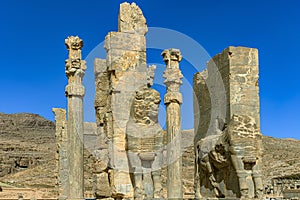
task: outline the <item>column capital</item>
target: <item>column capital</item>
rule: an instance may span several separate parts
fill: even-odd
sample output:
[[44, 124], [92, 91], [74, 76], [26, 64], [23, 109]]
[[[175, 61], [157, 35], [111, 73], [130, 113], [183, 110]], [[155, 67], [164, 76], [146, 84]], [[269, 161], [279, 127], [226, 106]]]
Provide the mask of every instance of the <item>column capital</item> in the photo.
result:
[[182, 59], [181, 53], [179, 49], [178, 49], [170, 48], [172, 49], [167, 49], [163, 51], [161, 55], [162, 55], [163, 59], [166, 64], [167, 68], [179, 68], [179, 63]]
[[83, 46], [83, 40], [81, 39], [77, 36], [69, 36], [69, 37], [65, 39], [65, 44], [67, 48], [69, 51], [72, 50], [80, 50]]
[[86, 63], [82, 58], [81, 49], [83, 46], [83, 41], [77, 36], [70, 36], [64, 40], [69, 53], [68, 59], [65, 62], [65, 71], [68, 78], [68, 84], [66, 88], [66, 95], [69, 96], [75, 95], [78, 96], [83, 96], [84, 94], [84, 89], [82, 85], [82, 79], [85, 73], [86, 67]]
[[182, 95], [180, 92], [167, 92], [164, 97], [164, 104], [167, 105], [171, 103], [175, 103], [182, 104], [183, 100]]
[[70, 58], [65, 61], [65, 66], [66, 72], [65, 70], [67, 77], [68, 77], [72, 75], [78, 75], [79, 77], [83, 77], [85, 73], [86, 67], [86, 62], [83, 60], [76, 58]]
[[85, 93], [85, 89], [83, 85], [75, 84], [68, 84], [65, 89], [65, 93], [67, 97], [70, 96], [76, 96], [83, 97]]

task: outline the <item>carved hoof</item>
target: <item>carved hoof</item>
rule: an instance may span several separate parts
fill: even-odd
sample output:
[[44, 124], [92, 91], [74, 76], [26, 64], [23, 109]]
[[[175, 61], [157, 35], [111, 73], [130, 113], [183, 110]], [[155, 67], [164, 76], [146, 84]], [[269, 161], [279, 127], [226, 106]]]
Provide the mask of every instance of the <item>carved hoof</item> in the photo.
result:
[[218, 188], [214, 188], [215, 194], [217, 198], [225, 198], [225, 195], [223, 194], [222, 193]]
[[163, 191], [162, 190], [163, 189], [154, 191], [154, 198], [160, 199], [163, 198]]
[[241, 193], [241, 199], [249, 199], [248, 190], [249, 189], [244, 189], [240, 191]]
[[143, 200], [145, 196], [145, 193], [143, 188], [137, 188], [139, 187], [135, 188], [134, 193], [134, 199], [137, 200]]
[[199, 199], [202, 198], [202, 194], [201, 196], [200, 192], [196, 192], [195, 197], [195, 199]]
[[264, 198], [263, 197], [263, 191], [261, 190], [256, 190], [255, 194], [255, 198], [260, 199]]

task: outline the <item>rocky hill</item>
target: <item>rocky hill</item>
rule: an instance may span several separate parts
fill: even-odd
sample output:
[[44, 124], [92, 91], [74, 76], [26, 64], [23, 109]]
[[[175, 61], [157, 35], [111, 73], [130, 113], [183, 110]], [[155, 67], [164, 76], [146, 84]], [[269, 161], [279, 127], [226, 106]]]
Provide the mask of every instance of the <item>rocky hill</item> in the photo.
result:
[[34, 114], [23, 113], [17, 114], [8, 114], [0, 113], [0, 177], [10, 174], [12, 174], [23, 171], [30, 168], [51, 162], [54, 154], [51, 152], [55, 146], [55, 126], [53, 122], [49, 121], [38, 115]]
[[[51, 188], [54, 192], [55, 182], [55, 152], [56, 148], [55, 143], [55, 126], [53, 122], [45, 119], [38, 115], [22, 113], [23, 114], [6, 114], [0, 113], [0, 182], [19, 187], [42, 188]], [[264, 180], [266, 184], [270, 184], [271, 178], [279, 176], [300, 173], [300, 161], [299, 157], [300, 147], [300, 141], [292, 139], [278, 139], [270, 137], [263, 137], [264, 149], [263, 164]], [[183, 182], [185, 194], [193, 194], [194, 158], [194, 153], [192, 143], [193, 139], [193, 130], [187, 130], [182, 132], [183, 142]], [[92, 187], [92, 169], [90, 151], [85, 150], [85, 167], [86, 190], [90, 191]], [[94, 138], [91, 132], [96, 127], [86, 127], [88, 133], [85, 137], [92, 141]], [[167, 180], [164, 174], [163, 181]]]

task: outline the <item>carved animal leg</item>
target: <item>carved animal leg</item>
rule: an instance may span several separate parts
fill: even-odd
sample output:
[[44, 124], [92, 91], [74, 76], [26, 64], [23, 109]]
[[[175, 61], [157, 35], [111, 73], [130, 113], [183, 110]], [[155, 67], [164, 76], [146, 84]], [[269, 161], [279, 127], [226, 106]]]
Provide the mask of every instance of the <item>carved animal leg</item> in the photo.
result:
[[247, 173], [246, 172], [244, 169], [244, 164], [242, 160], [241, 156], [237, 156], [233, 154], [232, 156], [231, 154], [232, 162], [232, 163], [235, 169], [239, 180], [239, 184], [241, 196], [241, 198], [248, 198], [249, 196], [248, 186], [246, 180]]
[[249, 191], [248, 186], [246, 180], [246, 178], [247, 174], [243, 171], [237, 171], [237, 175], [239, 180], [239, 184], [240, 188], [241, 198], [246, 198], [246, 200], [249, 196]]
[[147, 198], [153, 198], [154, 194], [154, 186], [151, 172], [151, 168], [143, 168], [143, 184], [146, 197]]
[[209, 178], [210, 182], [212, 185], [214, 189], [213, 189], [216, 196], [216, 197], [220, 198], [224, 198], [225, 196], [221, 191], [217, 182], [216, 181], [216, 180], [213, 174], [211, 174]]
[[134, 192], [134, 199], [136, 200], [140, 200], [144, 199], [145, 195], [145, 194], [143, 186], [143, 172], [142, 167], [135, 167], [134, 172], [134, 179], [135, 183]]
[[195, 190], [194, 188], [195, 192], [195, 198], [197, 198], [195, 199], [202, 198], [202, 196], [200, 190], [200, 178], [199, 174], [195, 176], [195, 181], [194, 186]]
[[261, 162], [259, 159], [256, 164], [256, 165], [253, 166], [253, 174], [252, 174], [255, 186], [255, 197], [261, 199], [262, 199], [263, 195], [263, 184], [260, 166], [261, 166]]
[[154, 198], [163, 198], [163, 190], [161, 180], [161, 172], [159, 169], [158, 171], [154, 171], [152, 172], [152, 176], [154, 184]]
[[161, 172], [163, 159], [163, 155], [161, 151], [157, 152], [156, 151], [156, 155], [155, 159], [152, 164], [152, 176], [154, 188], [154, 198], [163, 198], [163, 191], [161, 177]]
[[219, 190], [219, 186], [218, 183], [217, 183], [213, 173], [213, 169], [212, 167], [208, 156], [207, 156], [203, 158], [203, 160], [205, 163], [205, 165], [209, 174], [209, 180], [214, 189], [213, 188], [216, 197], [221, 198], [225, 197], [224, 193], [223, 195], [220, 189]]
[[194, 177], [195, 177], [194, 184], [195, 197], [196, 199], [201, 198], [202, 198], [202, 196], [200, 190], [200, 185], [201, 187], [200, 182], [201, 184], [200, 179], [200, 160], [199, 156], [200, 148], [200, 144], [197, 144], [195, 154], [195, 169], [194, 174], [195, 172]]

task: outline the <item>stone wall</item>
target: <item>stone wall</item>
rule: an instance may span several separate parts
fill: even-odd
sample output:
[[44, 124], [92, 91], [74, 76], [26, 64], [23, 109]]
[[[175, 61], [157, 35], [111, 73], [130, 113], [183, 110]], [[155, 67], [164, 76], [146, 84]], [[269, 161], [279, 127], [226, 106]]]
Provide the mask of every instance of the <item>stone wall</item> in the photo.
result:
[[207, 64], [207, 69], [202, 72], [196, 73], [194, 77], [194, 108], [196, 137], [195, 140], [198, 141], [199, 139], [212, 134], [214, 129], [216, 128], [216, 124], [214, 120], [218, 118], [228, 123], [231, 118], [234, 114], [239, 115], [246, 115], [254, 117], [258, 128], [260, 127], [260, 107], [258, 81], [258, 49], [242, 47], [234, 47], [230, 46], [221, 53], [213, 57]]
[[[260, 110], [258, 80], [258, 53], [257, 49], [242, 47], [234, 47], [230, 46], [221, 53], [212, 58], [207, 64], [207, 69], [202, 72], [196, 73], [194, 77], [194, 94], [195, 151], [196, 157], [195, 168], [195, 179], [196, 197], [200, 198], [202, 193], [206, 197], [242, 197], [246, 198], [261, 197], [263, 188], [262, 186], [261, 171], [262, 143], [260, 129]], [[225, 176], [222, 174], [226, 172]]]
[[118, 32], [109, 32], [105, 39], [106, 60], [98, 59], [95, 60], [95, 75], [96, 91], [95, 104], [98, 133], [102, 139], [102, 146], [97, 153], [100, 157], [110, 157], [106, 159], [108, 163], [101, 163], [106, 167], [101, 170], [97, 169], [98, 179], [106, 174], [107, 179], [110, 184], [110, 192], [98, 195], [107, 196], [111, 193], [115, 197], [133, 196], [133, 189], [129, 174], [128, 161], [125, 150], [126, 142], [126, 126], [130, 118], [131, 105], [136, 91], [142, 87], [147, 86], [146, 48], [146, 44], [145, 35], [148, 30], [145, 19], [139, 7], [134, 3], [124, 3], [120, 5]]

